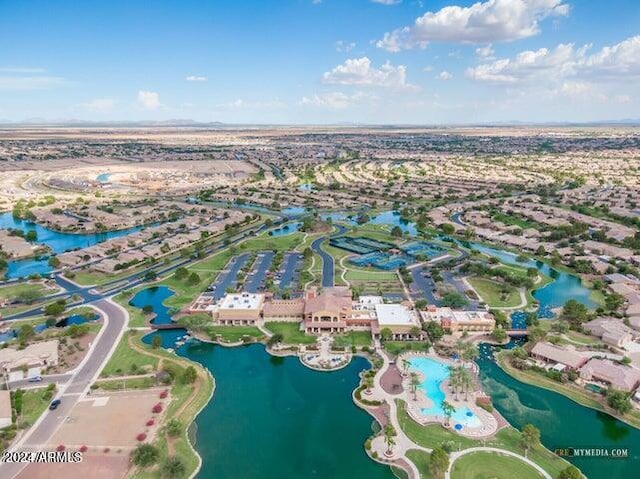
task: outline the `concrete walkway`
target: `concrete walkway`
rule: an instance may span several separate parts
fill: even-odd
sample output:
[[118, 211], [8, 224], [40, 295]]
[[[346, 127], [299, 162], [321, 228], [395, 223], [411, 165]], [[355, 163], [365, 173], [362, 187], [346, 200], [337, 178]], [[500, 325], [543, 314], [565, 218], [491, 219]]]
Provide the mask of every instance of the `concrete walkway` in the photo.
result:
[[514, 452], [498, 448], [490, 447], [475, 447], [453, 452], [450, 455], [450, 460], [449, 467], [445, 475], [445, 479], [451, 479], [451, 472], [454, 462], [461, 457], [465, 455], [477, 452], [487, 452], [505, 455], [514, 457], [526, 463], [533, 468], [546, 479], [552, 479], [551, 475], [547, 473], [544, 469], [537, 464], [526, 457]]
[[[373, 439], [371, 446], [371, 450], [376, 452], [380, 458], [392, 461], [402, 459], [407, 463], [410, 469], [409, 473], [410, 479], [420, 479], [420, 473], [416, 465], [406, 457], [406, 452], [413, 449], [431, 453], [432, 449], [421, 446], [410, 439], [402, 429], [398, 419], [398, 407], [395, 400], [402, 397], [402, 393], [395, 394], [387, 393], [382, 386], [381, 381], [384, 374], [390, 366], [390, 359], [379, 343], [375, 343], [376, 350], [383, 360], [383, 366], [379, 369], [374, 378], [374, 383], [370, 394], [365, 399], [373, 399], [385, 402], [389, 408], [388, 417], [389, 422], [396, 431], [395, 442], [391, 455], [385, 454], [387, 447], [384, 440], [384, 435], [380, 434]], [[553, 479], [546, 471], [529, 459], [512, 451], [491, 447], [474, 447], [450, 453], [450, 466], [445, 476], [446, 479], [450, 479], [451, 466], [455, 460], [462, 456], [473, 452], [484, 451], [503, 454], [515, 457], [530, 465], [540, 473], [546, 479]]]

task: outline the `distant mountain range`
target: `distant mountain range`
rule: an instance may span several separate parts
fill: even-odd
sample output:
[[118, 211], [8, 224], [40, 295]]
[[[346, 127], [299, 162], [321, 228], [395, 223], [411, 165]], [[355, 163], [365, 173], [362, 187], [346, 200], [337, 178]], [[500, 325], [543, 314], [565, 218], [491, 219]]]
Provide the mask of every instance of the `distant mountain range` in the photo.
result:
[[431, 128], [436, 127], [485, 127], [532, 126], [600, 126], [613, 125], [640, 126], [640, 119], [628, 119], [574, 122], [530, 122], [513, 120], [512, 121], [474, 123], [426, 124], [370, 124], [355, 122], [341, 122], [321, 124], [293, 124], [289, 125], [283, 124], [248, 124], [215, 122], [203, 122], [187, 119], [150, 120], [130, 121], [98, 121], [71, 119], [56, 119], [31, 118], [19, 121], [0, 119], [0, 127], [84, 127], [122, 127], [126, 128], [145, 127], [172, 127], [217, 128], [287, 126], [327, 126], [392, 128], [425, 127]]

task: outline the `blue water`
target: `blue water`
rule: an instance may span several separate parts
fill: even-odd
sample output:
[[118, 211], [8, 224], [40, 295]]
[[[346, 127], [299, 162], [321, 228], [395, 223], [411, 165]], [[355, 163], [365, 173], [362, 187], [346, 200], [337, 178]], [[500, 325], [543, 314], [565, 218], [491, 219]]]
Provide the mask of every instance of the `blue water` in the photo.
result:
[[269, 232], [268, 235], [272, 237], [277, 237], [286, 235], [291, 234], [298, 231], [302, 224], [303, 223], [297, 222], [294, 222], [285, 224], [280, 227]]
[[[95, 314], [90, 317], [86, 317], [78, 314], [79, 315], [72, 315], [59, 320], [53, 327], [67, 327], [67, 326], [83, 324], [90, 321], [94, 321], [98, 319], [99, 315]], [[11, 329], [8, 331], [0, 334], [0, 343], [2, 343], [14, 339], [18, 333], [18, 329]], [[37, 334], [49, 328], [49, 327], [45, 322], [34, 325], [34, 330]]]
[[141, 309], [147, 305], [151, 305], [155, 314], [155, 316], [151, 322], [153, 324], [168, 324], [172, 323], [170, 308], [164, 305], [163, 302], [168, 298], [176, 294], [166, 286], [153, 286], [140, 291], [130, 300], [129, 304]]
[[556, 270], [547, 264], [539, 261], [531, 260], [520, 262], [516, 261], [517, 255], [513, 253], [476, 243], [468, 243], [473, 249], [494, 257], [507, 264], [536, 269], [554, 280], [542, 288], [533, 292], [533, 296], [539, 303], [538, 317], [545, 319], [553, 317], [552, 309], [562, 307], [569, 299], [574, 299], [591, 309], [597, 308], [597, 304], [591, 299], [591, 291], [583, 285], [579, 277]]
[[[417, 236], [418, 230], [415, 222], [403, 220], [399, 212], [390, 210], [372, 216], [367, 224], [374, 224], [394, 226], [399, 226], [402, 232], [411, 236]], [[326, 213], [320, 215], [322, 219], [326, 220], [330, 218], [333, 222], [341, 222], [353, 225], [357, 224], [358, 213], [352, 213], [348, 214], [344, 213]]]
[[300, 206], [291, 206], [289, 207], [281, 209], [281, 213], [286, 215], [289, 216], [299, 216], [303, 215], [309, 211], [304, 207]]
[[299, 184], [298, 189], [301, 191], [306, 192], [310, 192], [314, 190], [313, 184], [309, 183], [304, 183], [300, 185]]
[[[447, 365], [433, 359], [424, 357], [409, 359], [410, 368], [415, 370], [421, 374], [424, 379], [419, 386], [433, 403], [431, 407], [421, 409], [421, 413], [426, 416], [433, 416], [444, 417], [444, 412], [442, 408], [442, 403], [445, 398], [445, 394], [442, 389], [442, 384], [449, 376], [449, 370]], [[451, 417], [453, 424], [458, 425], [472, 427], [477, 427], [481, 424], [479, 419], [467, 406], [457, 408]]]
[[[0, 214], [0, 229], [18, 229], [24, 232], [33, 231], [37, 233], [37, 243], [48, 246], [55, 254], [78, 249], [86, 248], [110, 239], [127, 235], [140, 230], [143, 226], [138, 226], [123, 230], [97, 233], [78, 233], [80, 234], [58, 232], [29, 221], [15, 219], [11, 212]], [[26, 277], [32, 274], [47, 274], [53, 270], [48, 264], [48, 258], [31, 258], [22, 260], [10, 261], [5, 275], [7, 279]]]
[[103, 184], [109, 183], [111, 174], [109, 173], [101, 173], [103, 174], [99, 174], [96, 178], [97, 181]]

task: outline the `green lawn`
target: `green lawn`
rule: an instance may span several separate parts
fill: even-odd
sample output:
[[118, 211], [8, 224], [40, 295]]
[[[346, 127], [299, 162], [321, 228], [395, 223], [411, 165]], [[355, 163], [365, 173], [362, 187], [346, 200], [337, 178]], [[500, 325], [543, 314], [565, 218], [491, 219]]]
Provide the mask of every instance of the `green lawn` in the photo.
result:
[[359, 347], [372, 345], [372, 339], [370, 331], [351, 331], [345, 334], [335, 335], [333, 344], [336, 346], [340, 346], [349, 347], [354, 346]]
[[452, 467], [451, 476], [452, 479], [510, 479], [514, 478], [523, 479], [538, 479], [542, 478], [541, 474], [532, 467], [524, 462], [514, 457], [488, 452], [476, 452], [463, 456], [455, 461]]
[[35, 422], [49, 406], [51, 400], [45, 397], [45, 392], [46, 388], [39, 388], [32, 390], [25, 390], [23, 394], [23, 413], [20, 422], [21, 426], [27, 427]]
[[387, 352], [393, 356], [396, 356], [403, 352], [408, 351], [425, 351], [427, 343], [423, 341], [384, 341], [384, 348]]
[[215, 339], [217, 335], [221, 335], [223, 341], [228, 342], [237, 342], [242, 340], [244, 336], [248, 336], [258, 340], [262, 339], [265, 335], [257, 327], [247, 326], [211, 326], [207, 328], [207, 334], [213, 339]]
[[305, 334], [304, 331], [300, 331], [300, 327], [299, 323], [285, 322], [268, 322], [264, 324], [266, 328], [273, 333], [280, 333], [283, 337], [283, 343], [288, 344], [315, 344], [318, 339], [314, 336]]
[[425, 451], [415, 449], [411, 449], [406, 452], [406, 456], [409, 460], [415, 464], [418, 469], [420, 473], [420, 479], [432, 479], [432, 475], [430, 473], [429, 468], [430, 454]]
[[0, 299], [15, 299], [18, 295], [27, 290], [35, 290], [41, 296], [45, 295], [49, 293], [52, 293], [56, 290], [45, 287], [42, 283], [23, 283], [9, 286], [5, 286], [0, 288]]
[[[398, 420], [403, 430], [415, 443], [428, 448], [439, 447], [443, 442], [452, 441], [459, 445], [462, 449], [479, 446], [485, 446], [501, 448], [521, 454], [525, 453], [521, 444], [520, 432], [512, 427], [503, 428], [490, 440], [483, 441], [471, 439], [454, 433], [444, 428], [439, 424], [431, 424], [422, 426], [409, 417], [405, 410], [405, 402], [397, 399], [398, 409]], [[530, 449], [528, 457], [546, 470], [552, 477], [556, 477], [560, 472], [570, 464], [540, 445]]]
[[134, 333], [126, 332], [123, 336], [111, 357], [101, 373], [102, 377], [111, 376], [138, 374], [142, 374], [146, 372], [151, 372], [156, 370], [158, 363], [158, 359], [140, 353], [132, 349], [128, 344], [128, 335]]
[[502, 284], [495, 281], [483, 278], [473, 277], [468, 278], [468, 280], [481, 297], [484, 302], [490, 307], [513, 307], [517, 306], [522, 302], [519, 294], [515, 287], [509, 286], [510, 292], [503, 296], [500, 291]]
[[[128, 311], [129, 315], [129, 320], [128, 327], [144, 327], [148, 326], [147, 321], [148, 323], [147, 316], [143, 312], [141, 308], [135, 307], [130, 305], [129, 302], [134, 296], [131, 292], [125, 291], [113, 297], [116, 302], [124, 307]], [[139, 290], [145, 288], [139, 288], [136, 292]]]

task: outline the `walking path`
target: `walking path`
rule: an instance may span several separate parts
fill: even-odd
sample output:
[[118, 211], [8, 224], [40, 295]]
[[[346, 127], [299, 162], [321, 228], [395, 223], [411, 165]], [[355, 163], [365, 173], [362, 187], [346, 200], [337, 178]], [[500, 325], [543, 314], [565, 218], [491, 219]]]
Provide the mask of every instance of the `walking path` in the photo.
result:
[[487, 452], [505, 455], [514, 457], [526, 463], [533, 468], [546, 479], [552, 479], [552, 476], [549, 474], [540, 466], [526, 457], [514, 452], [498, 448], [490, 447], [474, 447], [450, 453], [450, 460], [449, 467], [445, 475], [445, 479], [451, 479], [451, 472], [454, 462], [461, 457], [465, 455], [477, 452]]
[[[406, 457], [406, 452], [413, 449], [431, 453], [432, 449], [419, 445], [409, 438], [403, 430], [398, 419], [398, 406], [395, 400], [402, 397], [402, 393], [394, 394], [386, 392], [382, 385], [382, 377], [391, 365], [390, 359], [379, 343], [375, 343], [376, 350], [383, 360], [383, 366], [379, 369], [374, 378], [373, 386], [366, 399], [380, 401], [388, 406], [388, 413], [385, 414], [389, 422], [395, 430], [394, 445], [391, 450], [391, 454], [386, 454], [388, 448], [384, 438], [384, 434], [380, 434], [373, 439], [371, 445], [371, 451], [375, 451], [380, 459], [395, 462], [404, 459], [403, 463], [408, 464], [410, 479], [420, 479], [420, 472], [415, 464]], [[514, 452], [492, 447], [482, 447], [478, 446], [450, 453], [450, 464], [449, 469], [446, 473], [445, 478], [450, 479], [451, 467], [455, 460], [466, 454], [483, 451], [503, 454], [515, 457], [527, 463], [537, 470], [546, 479], [552, 479], [550, 475], [541, 467], [526, 457]]]

